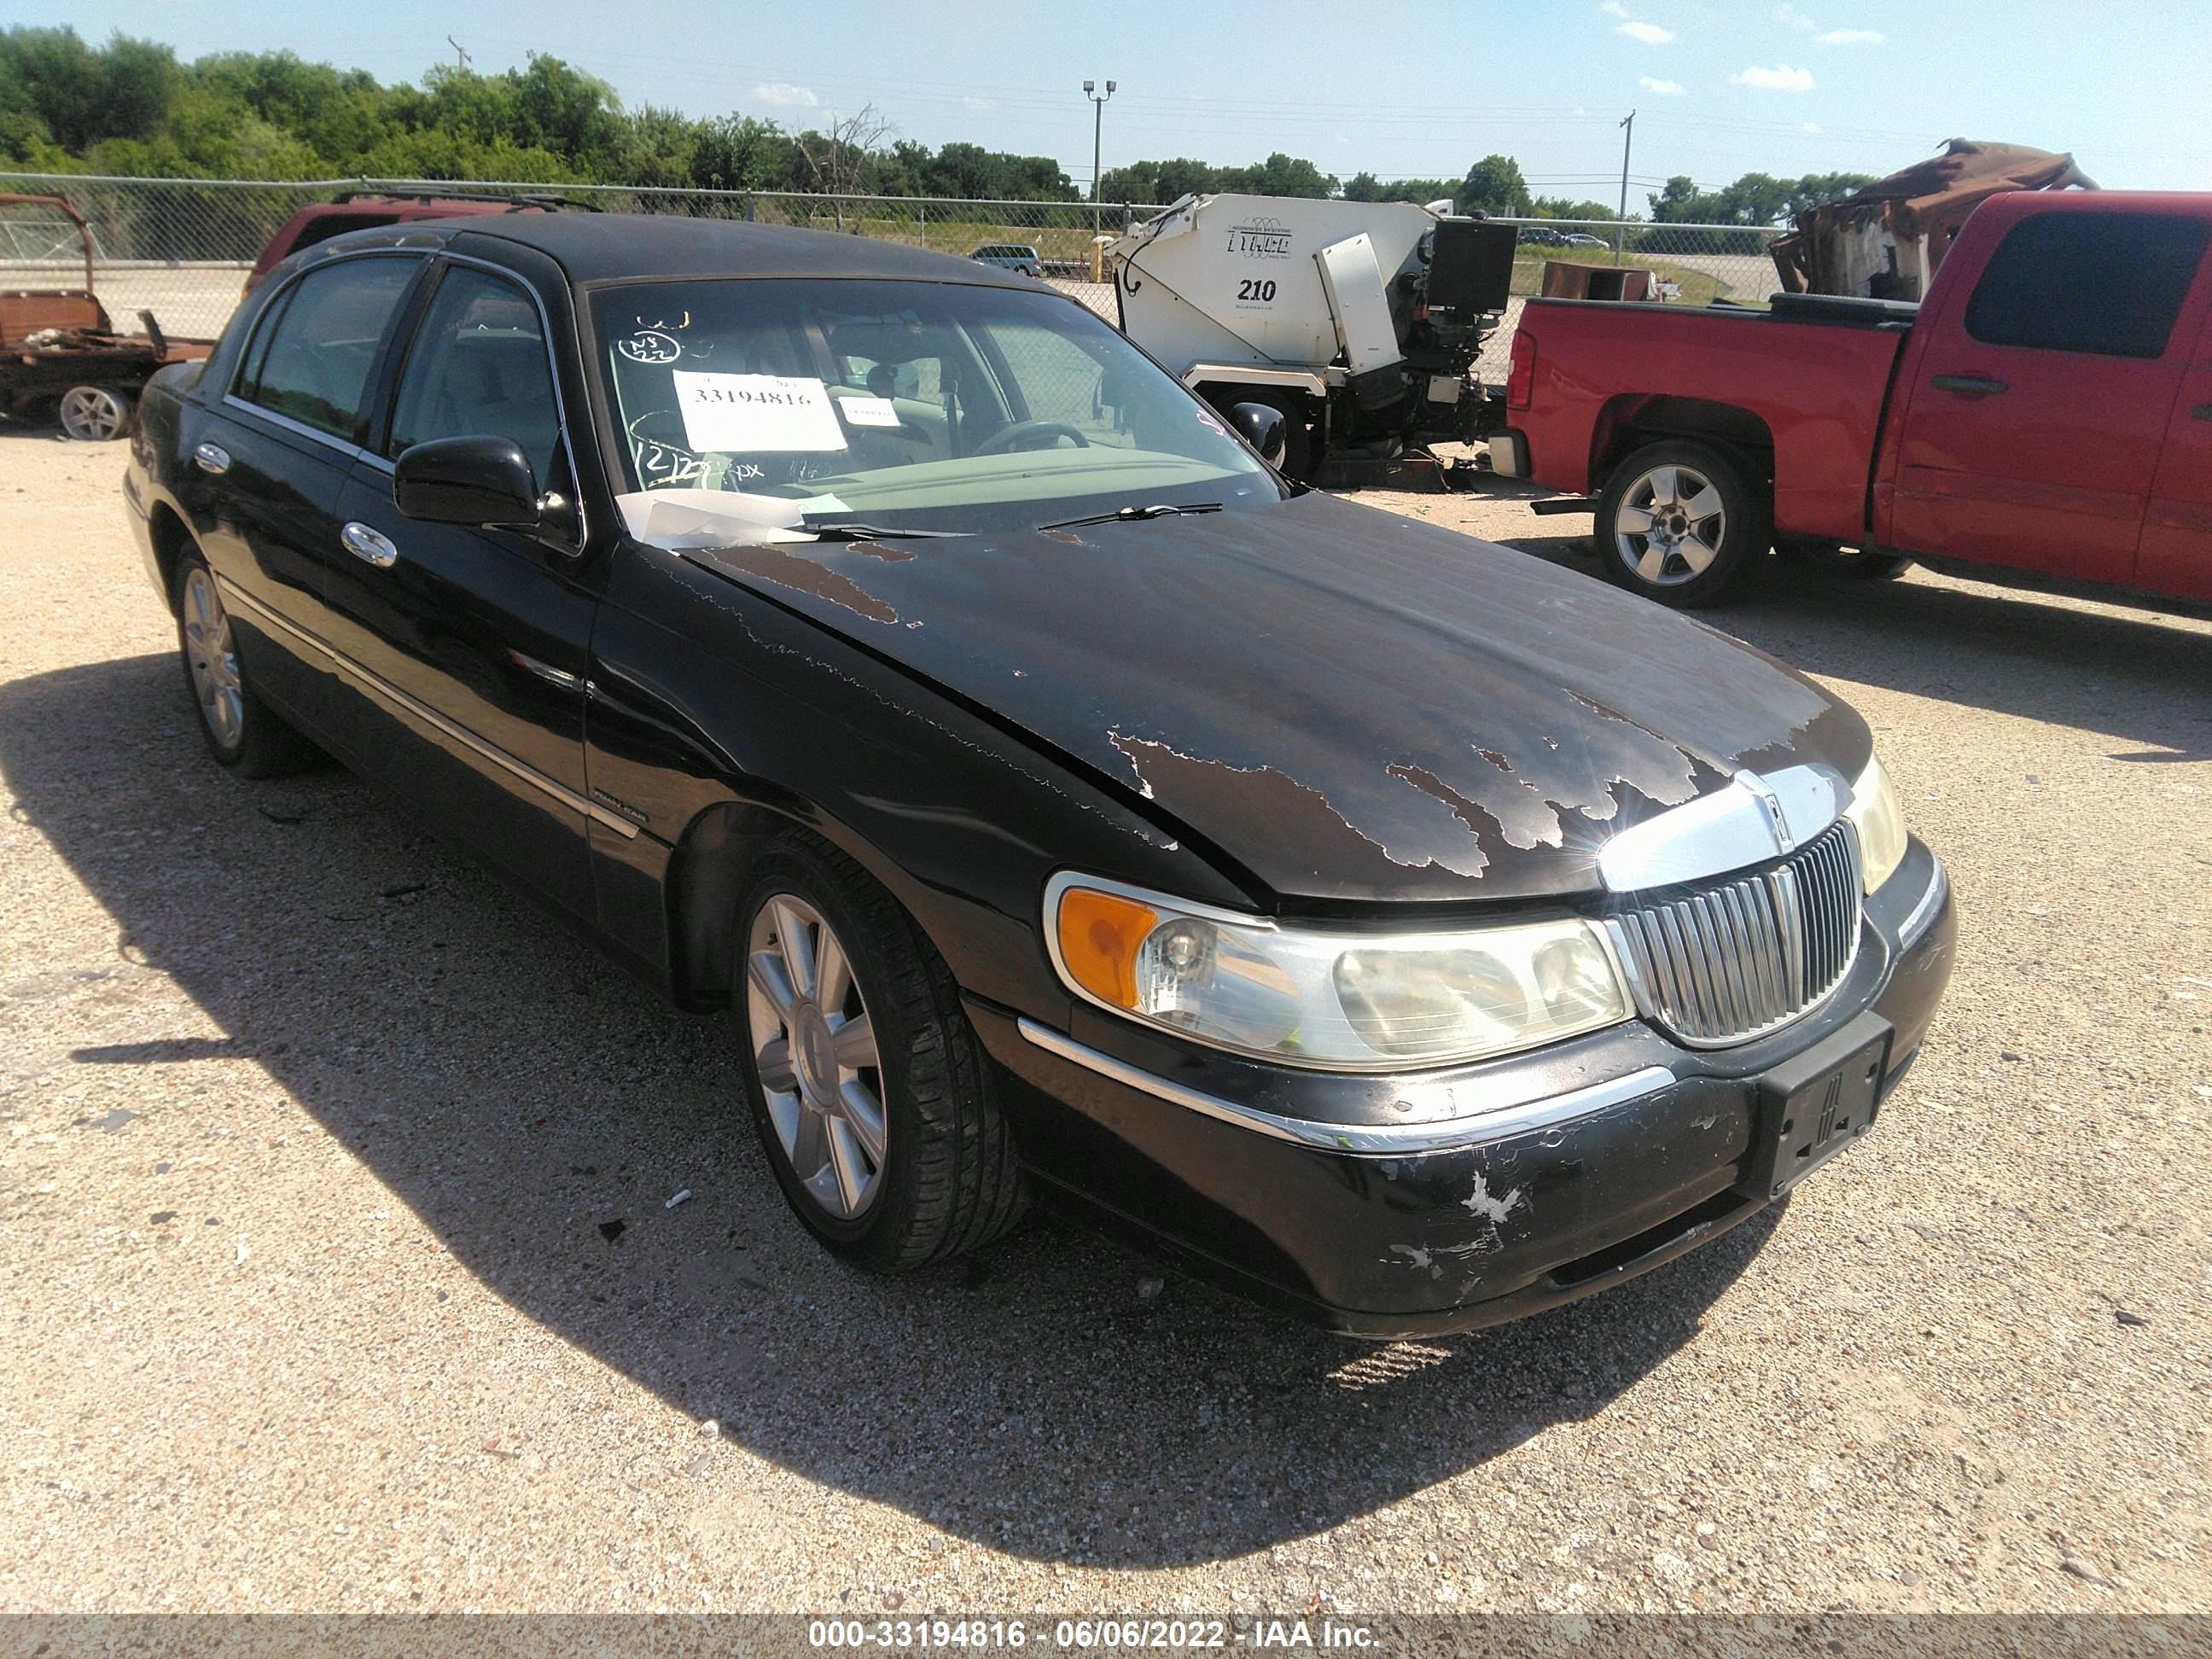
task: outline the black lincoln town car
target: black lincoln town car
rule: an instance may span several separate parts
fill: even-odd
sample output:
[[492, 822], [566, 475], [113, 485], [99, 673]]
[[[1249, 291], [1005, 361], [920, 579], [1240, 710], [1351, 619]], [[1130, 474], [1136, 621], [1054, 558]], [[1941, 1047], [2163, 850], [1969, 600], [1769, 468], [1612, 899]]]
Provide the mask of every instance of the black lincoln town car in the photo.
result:
[[1255, 406], [1219, 416], [1077, 302], [1011, 272], [875, 241], [744, 224], [581, 214], [419, 223], [342, 235], [293, 258], [248, 299], [210, 358], [157, 376], [146, 398], [125, 487], [215, 760], [253, 777], [322, 750], [388, 786], [690, 1009], [732, 1012], [732, 1071], [791, 1207], [829, 1248], [878, 1269], [910, 1268], [986, 1243], [1047, 1196], [1168, 1249], [1205, 1273], [1340, 1329], [1381, 1338], [1474, 1327], [1549, 1306], [1642, 1273], [1741, 1221], [1866, 1132], [1918, 1050], [1949, 974], [1955, 927], [1943, 867], [1907, 830], [1862, 720], [1801, 676], [1674, 612], [1490, 544], [1289, 486], [1266, 464], [1275, 416]]

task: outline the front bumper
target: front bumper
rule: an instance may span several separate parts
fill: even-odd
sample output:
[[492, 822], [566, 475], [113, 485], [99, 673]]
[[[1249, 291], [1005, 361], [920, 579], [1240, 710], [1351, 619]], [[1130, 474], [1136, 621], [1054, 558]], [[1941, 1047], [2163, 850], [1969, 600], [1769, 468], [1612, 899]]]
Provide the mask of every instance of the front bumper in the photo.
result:
[[1334, 1328], [1381, 1340], [1475, 1328], [1569, 1301], [1648, 1271], [1749, 1218], [1770, 1200], [1750, 1188], [1761, 1079], [1852, 1025], [1893, 1031], [1880, 1098], [1886, 1099], [1916, 1056], [1950, 975], [1957, 921], [1941, 865], [1916, 841], [1897, 875], [1866, 903], [1865, 935], [1853, 972], [1826, 1005], [1781, 1032], [1731, 1049], [1689, 1050], [1638, 1021], [1536, 1052], [1442, 1076], [1348, 1078], [1293, 1071], [1200, 1051], [1088, 1007], [1075, 1007], [1064, 1033], [988, 1005], [970, 1004], [977, 1030], [1010, 1079], [1024, 1155], [1033, 1171], [1092, 1213], [1166, 1249], [1206, 1275]]

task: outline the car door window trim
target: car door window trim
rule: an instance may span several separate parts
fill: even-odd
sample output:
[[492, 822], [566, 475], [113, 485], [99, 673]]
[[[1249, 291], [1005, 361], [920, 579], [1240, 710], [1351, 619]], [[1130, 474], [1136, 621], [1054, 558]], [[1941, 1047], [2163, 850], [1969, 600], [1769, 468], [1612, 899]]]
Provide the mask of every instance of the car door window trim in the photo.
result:
[[325, 659], [365, 690], [437, 729], [477, 755], [540, 791], [568, 808], [630, 839], [639, 836], [639, 826], [583, 796], [429, 707], [316, 635], [287, 619], [218, 574], [216, 580], [225, 602], [260, 623], [277, 629]]
[[[393, 324], [410, 309], [410, 294], [430, 254], [421, 249], [374, 248], [317, 262], [288, 277], [256, 322], [253, 332], [222, 394], [224, 404], [258, 415], [288, 429], [362, 459], [367, 453], [349, 440], [267, 408], [247, 393], [258, 392], [267, 353], [289, 312], [301, 286], [309, 276], [338, 266], [374, 258], [404, 258], [419, 263], [415, 276], [402, 289], [391, 317], [387, 318], [360, 394], [366, 400], [392, 346], [391, 333]], [[362, 406], [356, 404], [354, 430], [360, 434]]]
[[[356, 443], [270, 409], [242, 393], [257, 388], [260, 363], [289, 310], [302, 281], [310, 275], [337, 265], [371, 258], [404, 258], [424, 263], [431, 256], [419, 249], [378, 248], [317, 262], [288, 277], [264, 308], [221, 398], [227, 409], [253, 416], [293, 434], [310, 440], [353, 460], [377, 462], [388, 472], [391, 466]], [[377, 374], [374, 364], [364, 386], [364, 397]], [[395, 313], [408, 307], [404, 290]], [[380, 343], [379, 362], [389, 344]]]

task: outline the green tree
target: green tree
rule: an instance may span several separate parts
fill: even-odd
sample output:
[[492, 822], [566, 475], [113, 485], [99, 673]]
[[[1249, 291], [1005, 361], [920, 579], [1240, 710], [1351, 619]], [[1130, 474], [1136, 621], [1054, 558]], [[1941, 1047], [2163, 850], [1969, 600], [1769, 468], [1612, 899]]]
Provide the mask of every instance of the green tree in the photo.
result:
[[1312, 161], [1277, 152], [1248, 167], [1222, 169], [1217, 173], [1213, 189], [1262, 195], [1316, 198], [1334, 195], [1338, 182], [1333, 175], [1323, 174]]
[[1479, 211], [1498, 216], [1525, 216], [1532, 204], [1532, 197], [1516, 159], [1495, 153], [1474, 163], [1469, 169], [1455, 197], [1456, 204], [1462, 212]]
[[1367, 202], [1407, 202], [1425, 204], [1431, 201], [1455, 199], [1459, 187], [1449, 180], [1430, 179], [1402, 179], [1384, 182], [1370, 173], [1362, 172], [1344, 185], [1340, 192], [1345, 200]]
[[1786, 216], [1793, 221], [1798, 214], [1844, 198], [1876, 180], [1873, 175], [1845, 172], [1837, 172], [1822, 174], [1804, 174], [1791, 186], [1786, 206]]

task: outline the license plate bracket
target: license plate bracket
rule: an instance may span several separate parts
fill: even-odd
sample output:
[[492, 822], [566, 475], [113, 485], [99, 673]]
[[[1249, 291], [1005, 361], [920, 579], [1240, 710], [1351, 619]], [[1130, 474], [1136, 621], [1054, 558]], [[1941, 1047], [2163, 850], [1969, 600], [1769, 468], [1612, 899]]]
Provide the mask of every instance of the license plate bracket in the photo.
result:
[[1887, 1022], [1869, 1012], [1862, 1015], [1814, 1046], [1773, 1069], [1759, 1080], [1755, 1134], [1739, 1189], [1762, 1198], [1776, 1198], [1856, 1141], [1871, 1127], [1878, 1111], [1893, 1031]]

